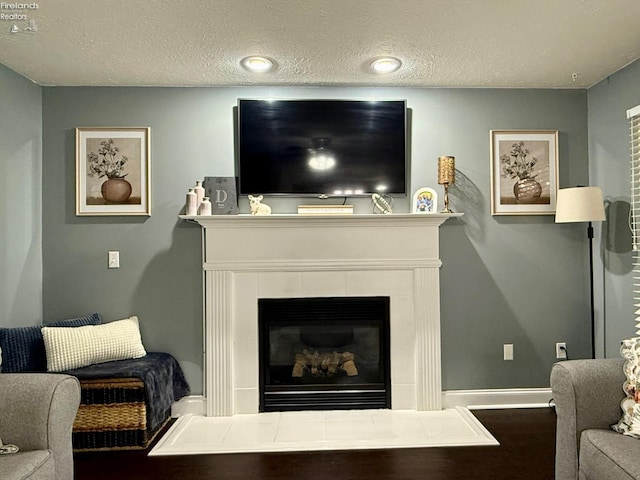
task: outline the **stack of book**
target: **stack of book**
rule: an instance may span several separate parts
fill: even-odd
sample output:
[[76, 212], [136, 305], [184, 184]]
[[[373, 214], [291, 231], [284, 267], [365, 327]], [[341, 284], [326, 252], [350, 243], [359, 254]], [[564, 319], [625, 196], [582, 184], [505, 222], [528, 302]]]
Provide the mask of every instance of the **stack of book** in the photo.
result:
[[298, 215], [346, 215], [353, 214], [353, 205], [298, 205]]

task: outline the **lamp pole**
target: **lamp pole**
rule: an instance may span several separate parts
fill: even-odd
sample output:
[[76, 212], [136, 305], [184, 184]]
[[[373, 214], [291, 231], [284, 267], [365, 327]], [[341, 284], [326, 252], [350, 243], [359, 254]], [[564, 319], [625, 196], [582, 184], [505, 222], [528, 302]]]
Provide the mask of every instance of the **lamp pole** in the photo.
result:
[[594, 293], [594, 286], [593, 243], [594, 233], [592, 221], [606, 221], [606, 216], [602, 196], [602, 190], [598, 187], [574, 187], [572, 188], [559, 189], [557, 192], [556, 213], [556, 223], [588, 222], [587, 235], [589, 243], [589, 270], [590, 292], [591, 348], [591, 358], [595, 358], [595, 316]]
[[594, 231], [591, 220], [588, 223], [587, 234], [589, 242], [589, 260], [590, 270], [589, 274], [590, 282], [590, 304], [591, 326], [591, 358], [595, 358], [595, 318], [594, 295], [594, 280], [593, 275], [594, 271], [593, 260], [593, 245]]

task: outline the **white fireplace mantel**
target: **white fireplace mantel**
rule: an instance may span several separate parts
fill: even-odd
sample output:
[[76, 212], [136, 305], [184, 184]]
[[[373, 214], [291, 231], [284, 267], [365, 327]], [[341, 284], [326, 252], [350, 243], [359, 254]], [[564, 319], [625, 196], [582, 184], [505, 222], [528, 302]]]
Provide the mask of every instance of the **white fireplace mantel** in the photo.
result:
[[393, 409], [439, 410], [441, 402], [440, 300], [439, 295], [439, 226], [448, 219], [463, 214], [394, 214], [390, 215], [366, 215], [312, 216], [288, 215], [180, 216], [184, 220], [197, 221], [203, 228], [203, 246], [205, 281], [205, 390], [207, 416], [220, 416], [258, 412], [258, 299], [342, 296], [389, 296], [391, 307], [391, 396]]

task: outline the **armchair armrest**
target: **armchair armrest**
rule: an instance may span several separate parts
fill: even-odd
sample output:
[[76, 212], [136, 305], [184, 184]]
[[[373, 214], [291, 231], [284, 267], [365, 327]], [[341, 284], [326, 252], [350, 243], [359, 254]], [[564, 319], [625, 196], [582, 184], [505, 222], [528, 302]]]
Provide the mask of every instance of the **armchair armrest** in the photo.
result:
[[608, 429], [621, 418], [620, 403], [624, 397], [623, 386], [625, 379], [623, 369], [624, 359], [575, 360], [557, 363], [553, 366], [551, 374], [551, 386], [557, 414], [556, 449], [556, 479], [577, 479], [580, 436], [583, 430], [598, 428]]
[[73, 478], [72, 439], [72, 427], [80, 402], [80, 388], [78, 380], [74, 377], [61, 374], [24, 373], [26, 374], [0, 374], [0, 436], [5, 443], [15, 444], [23, 451], [47, 449], [52, 451], [57, 478]]

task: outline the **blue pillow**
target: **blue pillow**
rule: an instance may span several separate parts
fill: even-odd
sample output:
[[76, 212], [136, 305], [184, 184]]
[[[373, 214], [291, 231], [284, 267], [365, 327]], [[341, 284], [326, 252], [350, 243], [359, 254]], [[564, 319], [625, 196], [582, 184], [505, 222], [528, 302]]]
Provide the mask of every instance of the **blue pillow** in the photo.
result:
[[[45, 346], [41, 330], [42, 326], [31, 326], [29, 327], [0, 328], [0, 349], [2, 353], [2, 363], [0, 367], [3, 373], [38, 372], [45, 372], [47, 367]], [[88, 325], [101, 325], [101, 317], [97, 312], [83, 317], [53, 322], [45, 325], [49, 327], [76, 327]]]

